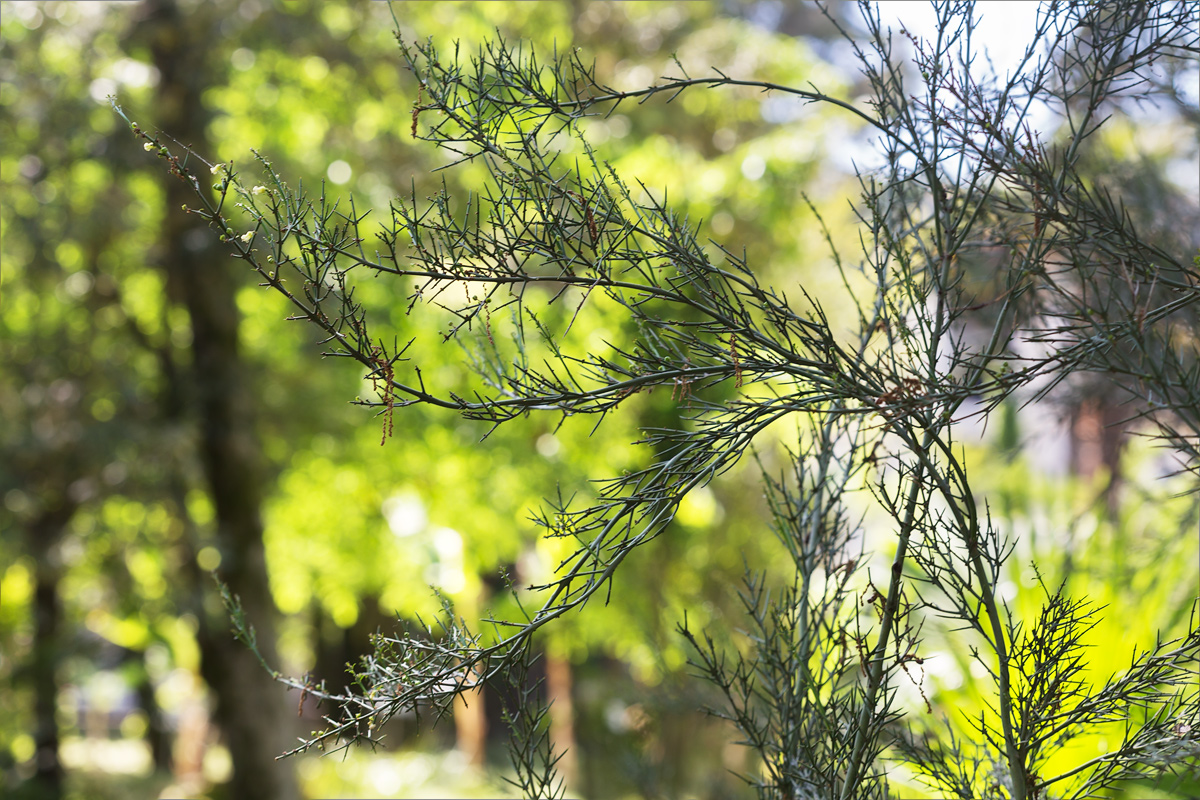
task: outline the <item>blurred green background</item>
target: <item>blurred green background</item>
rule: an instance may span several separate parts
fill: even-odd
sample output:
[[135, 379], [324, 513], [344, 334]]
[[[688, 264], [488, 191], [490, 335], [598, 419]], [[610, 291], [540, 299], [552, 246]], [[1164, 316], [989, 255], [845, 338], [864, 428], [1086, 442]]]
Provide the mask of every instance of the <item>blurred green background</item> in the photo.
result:
[[[0, 2], [0, 227], [0, 792], [19, 798], [231, 797], [258, 785], [263, 797], [503, 797], [506, 762], [497, 698], [484, 696], [436, 728], [415, 717], [390, 726], [387, 750], [272, 760], [332, 712], [277, 686], [233, 645], [209, 572], [216, 570], [241, 594], [284, 672], [339, 686], [347, 664], [369, 652], [369, 635], [436, 611], [435, 585], [469, 621], [507, 612], [502, 573], [537, 582], [567, 553], [537, 538], [529, 518], [547, 496], [590, 493], [589, 481], [644, 463], [638, 429], [679, 423], [678, 399], [654, 392], [603, 425], [534, 417], [509, 423], [481, 442], [488, 427], [422, 407], [396, 411], [393, 436], [381, 446], [381, 421], [348, 401], [374, 394], [356, 364], [321, 358], [314, 332], [285, 319], [289, 309], [219, 248], [211, 233], [178, 212], [177, 187], [107, 106], [112, 94], [144, 129], [162, 129], [217, 161], [250, 167], [253, 146], [285, 177], [385, 212], [391, 196], [449, 181], [451, 192], [479, 177], [471, 168], [429, 175], [444, 157], [409, 137], [415, 82], [400, 68], [386, 3], [145, 0], [119, 3]], [[672, 529], [622, 567], [608, 605], [595, 604], [547, 632], [540, 675], [555, 696], [552, 737], [571, 752], [562, 765], [575, 798], [750, 797], [735, 773], [755, 770], [729, 728], [702, 712], [717, 697], [688, 674], [679, 621], [739, 647], [737, 589], [747, 566], [783, 581], [756, 470], [748, 463], [687, 498]], [[1119, 610], [1091, 632], [1089, 643], [1122, 655], [1185, 623], [1196, 583], [1195, 508], [1158, 454], [1086, 391], [1063, 392], [1050, 410], [1008, 411], [968, 446], [996, 513], [1019, 539], [1008, 600], [1036, 612], [1034, 558], [1047, 577]], [[717, 241], [746, 253], [768, 282], [835, 299], [841, 283], [804, 195], [818, 205], [844, 255], [857, 253], [852, 162], [870, 143], [844, 113], [724, 88], [626, 107], [587, 126], [588, 138], [620, 174], [667, 190]], [[685, 3], [577, 2], [396, 4], [404, 36], [461, 41], [464, 57], [497, 31], [545, 50], [581, 46], [605, 83], [634, 89], [678, 68], [805, 85], [851, 99], [863, 90], [851, 59], [815, 6], [750, 0]], [[1194, 156], [1195, 135], [1181, 116], [1153, 120], [1184, 135], [1144, 137], [1145, 123], [1123, 118], [1104, 135], [1111, 157], [1096, 170], [1155, 177]], [[970, 660], [931, 627], [909, 702], [957, 715], [989, 700], [972, 688]], [[405, 288], [378, 281], [363, 296], [437, 371], [440, 386], [464, 381], [464, 357], [440, 341], [435, 318], [406, 314]], [[1176, 201], [1170, 184], [1145, 178], [1147, 215]], [[596, 341], [622, 336], [623, 319], [583, 319]], [[919, 797], [922, 789], [898, 774], [898, 790]], [[245, 400], [221, 406], [213, 385]], [[850, 25], [854, 6], [833, 4]], [[1105, 748], [1101, 732], [1080, 747]]]

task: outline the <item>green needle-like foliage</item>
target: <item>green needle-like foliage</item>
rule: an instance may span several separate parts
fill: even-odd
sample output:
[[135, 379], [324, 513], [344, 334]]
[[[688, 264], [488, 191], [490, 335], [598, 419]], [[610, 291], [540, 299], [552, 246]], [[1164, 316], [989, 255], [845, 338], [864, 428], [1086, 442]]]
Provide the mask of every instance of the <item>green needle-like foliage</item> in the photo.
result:
[[[897, 758], [947, 797], [1089, 797], [1136, 778], [1195, 774], [1200, 760], [1200, 699], [1194, 679], [1200, 636], [1194, 615], [1183, 638], [1160, 642], [1097, 684], [1085, 675], [1083, 637], [1105, 610], [1045, 586], [1041, 614], [1026, 620], [1003, 600], [999, 585], [1014, 546], [974, 487], [957, 433], [972, 417], [991, 415], [1007, 397], [1036, 403], [1077, 372], [1098, 374], [1136, 399], [1129, 413], [1146, 417], [1194, 478], [1200, 469], [1200, 368], [1196, 359], [1200, 277], [1192, 257], [1145, 234], [1112, 190], [1080, 173], [1081, 159], [1113, 105], [1154, 95], [1154, 64], [1200, 55], [1194, 5], [1120, 2], [1044, 4], [1020, 70], [1002, 80], [983, 70], [972, 41], [976, 23], [972, 3], [937, 3], [937, 36], [911, 40], [921, 81], [914, 84], [873, 7], [862, 5], [866, 39], [848, 36], [872, 92], [866, 103], [729, 75], [667, 77], [640, 92], [611, 89], [575, 51], [544, 59], [499, 36], [473, 55], [400, 40], [400, 55], [418, 83], [410, 133], [451, 156], [444, 169], [480, 169], [475, 194], [397, 198], [376, 240], [369, 240], [360, 211], [287, 183], [262, 157], [263, 185], [248, 189], [232, 166], [213, 166], [219, 200], [193, 207], [301, 318], [320, 329], [331, 355], [356, 359], [379, 389], [373, 405], [391, 420], [412, 404], [430, 404], [497, 425], [526, 414], [594, 415], [597, 426], [641, 391], [665, 388], [684, 410], [681, 428], [646, 430], [649, 466], [604, 480], [590, 505], [550, 504], [537, 520], [547, 534], [577, 543], [522, 619], [495, 620], [491, 636], [469, 630], [448, 605], [438, 624], [378, 643], [351, 693], [330, 697], [349, 712], [296, 750], [368, 739], [388, 717], [415, 707], [446, 711], [454, 696], [493, 679], [524, 686], [532, 638], [541, 627], [605, 594], [622, 562], [664, 531], [684, 496], [730, 468], [786, 422], [797, 431], [783, 475], [762, 472], [777, 535], [795, 572], [788, 586], [772, 588], [752, 566], [743, 592], [750, 647], [738, 652], [682, 623], [699, 676], [717, 688], [727, 717], [761, 758], [762, 770], [746, 776], [764, 798], [889, 797], [889, 769]], [[759, 281], [760, 270], [731, 248], [714, 264], [700, 225], [633, 175], [618, 175], [584, 140], [579, 122], [626, 106], [734, 86], [786, 93], [843, 109], [878, 132], [880, 167], [860, 173], [861, 260], [837, 259], [848, 294], [836, 317], [803, 290], [791, 298]], [[408, 296], [410, 313], [440, 314], [446, 338], [465, 343], [481, 381], [469, 390], [438, 386], [354, 296], [361, 280], [392, 281]], [[922, 670], [922, 627], [944, 622], [982, 668], [983, 710], [966, 724], [904, 708], [896, 692]], [[524, 703], [511, 712], [520, 785], [531, 797], [558, 791], [543, 717]], [[628, 335], [596, 351], [571, 334], [578, 318], [615, 307], [629, 320]], [[887, 574], [867, 575], [862, 495], [890, 520]], [[1063, 768], [1057, 756], [1072, 738], [1111, 721], [1125, 724], [1119, 745]], [[133, 127], [184, 181], [211, 180], [199, 157]], [[1046, 103], [1067, 121], [1054, 142], [1030, 128], [1031, 112]], [[982, 253], [993, 259], [987, 293], [967, 281]], [[227, 198], [250, 216], [238, 223]]]

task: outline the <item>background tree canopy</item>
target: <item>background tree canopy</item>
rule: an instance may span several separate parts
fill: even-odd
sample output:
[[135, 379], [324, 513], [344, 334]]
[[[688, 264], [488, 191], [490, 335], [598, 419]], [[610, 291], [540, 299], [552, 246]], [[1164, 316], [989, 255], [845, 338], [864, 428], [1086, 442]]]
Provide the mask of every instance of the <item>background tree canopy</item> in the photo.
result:
[[[1094, 776], [1160, 714], [1167, 761], [1194, 766], [1195, 692], [1156, 696], [1179, 677], [1164, 667], [1136, 687], [1146, 703], [1097, 708], [1045, 757], [998, 721], [995, 666], [972, 655], [998, 638], [1012, 646], [1015, 693], [1041, 720], [1056, 696], [1075, 713], [1160, 638], [1186, 637], [1180, 655], [1195, 661], [1196, 32], [1182, 5], [1047, 14], [1047, 36], [1075, 31], [1054, 67], [1069, 93], [1026, 130], [1023, 111], [978, 118], [997, 86], [955, 62], [968, 6], [942, 6], [943, 35], [875, 37], [856, 7], [763, 3], [3, 4], [0, 48], [4, 201], [0, 400], [0, 755], [6, 788], [22, 796], [396, 796], [511, 792], [502, 782], [509, 723], [566, 756], [558, 763], [571, 797], [762, 796], [868, 790], [873, 746], [850, 736], [873, 683], [887, 702], [870, 729], [880, 751], [917, 766], [889, 768], [887, 790], [901, 796], [1057, 796], [1069, 784], [1038, 785], [1080, 763]], [[581, 613], [562, 614], [525, 650], [500, 653], [511, 675], [446, 706], [450, 720], [431, 727], [429, 698], [387, 707], [385, 751], [273, 758], [326, 725], [375, 736], [377, 698], [393, 665], [370, 634], [383, 631], [403, 656], [408, 631], [430, 630], [435, 648], [461, 659], [475, 652], [454, 630], [489, 636], [486, 619], [519, 620], [546, 594], [508, 590], [555, 582], [589, 545], [594, 517], [572, 515], [595, 500], [641, 492], [721, 408], [770, 409], [774, 402], [797, 414], [763, 429], [754, 455], [682, 472], [663, 497], [671, 509]], [[323, 334], [279, 294], [256, 285], [293, 258], [301, 273], [288, 273], [292, 295], [311, 302], [338, 287], [338, 236], [363, 239], [366, 257], [397, 224], [400, 275], [352, 280], [351, 306], [334, 295]], [[938, 616], [938, 580], [955, 586], [950, 531], [977, 531], [996, 544], [977, 601]], [[633, 295], [585, 290], [608, 279], [601, 253], [648, 235], [679, 275], [631, 277]], [[497, 244], [526, 255], [503, 278], [534, 276], [528, 306], [551, 334], [543, 345], [509, 293], [465, 292], [455, 281], [496, 281], [485, 257]], [[291, 690], [233, 640], [215, 582], [217, 572], [239, 599], [267, 664], [293, 677]], [[621, 408], [598, 419], [564, 400], [567, 372], [532, 383], [539, 363], [553, 364], [561, 346], [582, 400]], [[692, 78], [747, 83], [656, 92], [607, 103], [599, 89], [621, 94]], [[813, 374], [834, 375], [828, 353], [858, 354], [841, 362], [846, 382], [829, 378], [823, 392], [788, 400]], [[881, 623], [895, 621], [905, 652], [869, 658]], [[1198, 784], [1134, 783], [1128, 796], [1190, 796]], [[773, 353], [807, 348], [817, 372], [781, 370]], [[413, 363], [439, 400], [404, 406]], [[911, 492], [909, 529], [876, 500]], [[587, 117], [537, 104], [545, 96], [597, 104]], [[994, 779], [990, 770], [1037, 762], [1037, 774]], [[116, 94], [150, 156], [106, 104]], [[877, 67], [862, 74], [840, 25]], [[577, 51], [583, 72], [542, 73]], [[945, 452], [897, 445], [944, 434]], [[726, 294], [705, 282], [748, 266]], [[1038, 350], [1006, 345], [1043, 325]], [[939, 525], [969, 506], [975, 528]], [[1136, 434], [1166, 434], [1171, 458]], [[862, 113], [762, 84], [831, 97]], [[714, 302], [739, 326], [712, 328]], [[775, 351], [754, 335], [779, 321]], [[162, 166], [202, 179], [199, 195]], [[893, 710], [917, 721], [898, 735]]]

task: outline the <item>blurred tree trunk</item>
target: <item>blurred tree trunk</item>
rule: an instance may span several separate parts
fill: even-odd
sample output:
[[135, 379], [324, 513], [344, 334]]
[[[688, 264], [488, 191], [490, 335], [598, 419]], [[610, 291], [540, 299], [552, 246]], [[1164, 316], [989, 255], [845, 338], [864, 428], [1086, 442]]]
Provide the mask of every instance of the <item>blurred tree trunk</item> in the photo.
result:
[[453, 716], [456, 732], [456, 748], [466, 756], [467, 762], [476, 768], [482, 769], [485, 765], [486, 759], [487, 720], [486, 715], [485, 695], [481, 687], [463, 693], [454, 699]]
[[1103, 469], [1108, 479], [1101, 493], [1110, 519], [1115, 519], [1119, 503], [1119, 490], [1123, 478], [1121, 458], [1126, 436], [1126, 423], [1132, 413], [1129, 406], [1118, 404], [1115, 388], [1100, 385], [1095, 387], [1072, 408], [1070, 433], [1072, 473], [1089, 480]]
[[[456, 736], [456, 748], [466, 756], [468, 763], [481, 770], [486, 764], [486, 746], [488, 726], [484, 688], [482, 687], [466, 692], [455, 697], [453, 705], [453, 718]], [[484, 589], [478, 594], [466, 597], [459, 607], [467, 619], [478, 619], [478, 610], [484, 606], [489, 593]]]
[[56, 716], [58, 683], [56, 679], [56, 668], [62, 658], [60, 635], [61, 605], [59, 586], [62, 568], [56, 547], [77, 506], [72, 501], [62, 498], [56, 506], [47, 507], [28, 527], [29, 549], [36, 561], [34, 597], [34, 612], [35, 622], [32, 661], [35, 713], [35, 772], [32, 780], [38, 797], [53, 800], [62, 797], [64, 773], [59, 754], [59, 732]]
[[558, 772], [568, 788], [578, 786], [578, 755], [575, 736], [573, 697], [573, 674], [570, 660], [564, 656], [555, 655], [548, 651], [545, 658], [547, 699], [551, 704], [549, 709], [550, 721], [550, 735], [554, 753], [562, 756], [557, 765]]
[[[192, 405], [200, 427], [200, 457], [214, 508], [216, 545], [221, 555], [219, 574], [241, 601], [248, 621], [256, 628], [260, 647], [268, 660], [274, 660], [275, 609], [268, 585], [260, 508], [263, 489], [260, 446], [253, 425], [254, 404], [244, 364], [239, 355], [239, 316], [235, 301], [234, 263], [216, 247], [216, 237], [181, 211], [181, 206], [192, 199], [189, 187], [171, 176], [166, 182], [167, 206], [161, 250], [169, 300], [184, 304], [192, 323]], [[274, 760], [294, 743], [286, 694], [259, 665], [254, 655], [230, 636], [228, 623], [217, 610], [200, 628], [201, 673], [216, 695], [215, 716], [232, 757], [233, 769], [229, 797], [292, 800], [299, 794], [291, 762]], [[213, 152], [206, 134], [208, 118], [201, 97], [217, 76], [211, 62], [220, 9], [200, 5], [184, 18], [174, 0], [147, 0], [133, 35], [148, 46], [160, 75], [155, 118], [166, 132], [203, 152]]]
[[155, 771], [167, 772], [172, 769], [171, 742], [164, 715], [155, 695], [155, 685], [147, 668], [145, 651], [138, 654], [140, 673], [136, 689], [139, 705], [147, 716], [147, 725], [144, 738], [150, 749]]

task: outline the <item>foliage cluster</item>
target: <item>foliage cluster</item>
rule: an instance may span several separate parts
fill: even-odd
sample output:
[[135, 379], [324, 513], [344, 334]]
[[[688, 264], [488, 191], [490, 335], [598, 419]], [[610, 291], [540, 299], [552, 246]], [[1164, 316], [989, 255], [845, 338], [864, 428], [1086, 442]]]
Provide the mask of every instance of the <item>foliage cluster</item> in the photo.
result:
[[[274, 163], [245, 185], [232, 167], [212, 172], [161, 135], [150, 137], [205, 196], [193, 205], [281, 295], [245, 285], [237, 293], [271, 472], [281, 478], [266, 511], [273, 592], [281, 608], [352, 627], [371, 603], [431, 618], [426, 580], [454, 602], [430, 628], [383, 641], [351, 690], [316, 690], [349, 711], [322, 740], [342, 746], [393, 715], [442, 706], [485, 673], [510, 682], [518, 782], [531, 797], [554, 792], [556, 751], [526, 675], [536, 647], [579, 653], [600, 643], [647, 681], [681, 663], [679, 648], [652, 654], [638, 636], [678, 617], [714, 703], [759, 757], [745, 774], [765, 797], [902, 793], [910, 770], [947, 796], [1078, 796], [1097, 791], [1149, 792], [1138, 776], [1184, 775], [1174, 795], [1196, 793], [1194, 562], [1178, 557], [1195, 528], [1194, 489], [1197, 437], [1195, 211], [1145, 156], [1124, 111], [1135, 101], [1195, 106], [1179, 88], [1196, 65], [1196, 23], [1186, 4], [1047, 4], [1021, 74], [1001, 79], [981, 67], [971, 4], [941, 4], [937, 37], [893, 42], [869, 8], [860, 45], [866, 105], [794, 42], [786, 47], [748, 25], [696, 31], [695, 6], [621, 24], [597, 3], [569, 25], [560, 5], [517, 6], [509, 32], [541, 13], [555, 36], [592, 30], [598, 64], [539, 39], [534, 53], [501, 32], [472, 59], [413, 44], [411, 30], [432, 31], [431, 15], [413, 5], [399, 23], [414, 105], [395, 109], [401, 78], [355, 8], [299, 4], [213, 42], [229, 81], [206, 92], [221, 153], [258, 146]], [[3, 679], [82, 683], [118, 649], [131, 685], [167, 690], [196, 663], [195, 624], [206, 616], [200, 567], [217, 564], [212, 506], [197, 477], [196, 432], [182, 421], [191, 329], [158, 270], [141, 262], [162, 240], [162, 193], [97, 101], [116, 82], [142, 106], [149, 86], [137, 49], [91, 18], [74, 20], [88, 44], [75, 48], [51, 20], [69, 4], [46, 5], [46, 24], [22, 26], [4, 5], [3, 159], [5, 252], [0, 441]], [[1093, 487], [1030, 486], [1028, 463], [970, 443], [984, 420], [1010, 431], [1018, 403], [1033, 412], [1070, 394], [1119, 401], [1117, 412], [1163, 434], [1174, 462], [1136, 450], [1129, 472], [1180, 471], [1139, 498], [1085, 514]], [[845, 118], [879, 131], [881, 161], [861, 175], [862, 260], [848, 259], [840, 223], [796, 202]], [[66, 662], [23, 664], [37, 587], [57, 581], [73, 639]], [[378, 232], [353, 206], [279, 177], [324, 172], [385, 209], [396, 163], [420, 165]], [[380, 428], [358, 430], [329, 401], [366, 371], [361, 391], [396, 441], [379, 449]], [[279, 324], [287, 312], [315, 319], [330, 351], [346, 358], [312, 381], [307, 331]], [[746, 631], [730, 630], [721, 565], [746, 558]], [[23, 692], [3, 693], [0, 759], [25, 713]], [[481, 42], [503, 11], [456, 16], [465, 39]], [[777, 540], [761, 534], [752, 461], [761, 467]], [[833, 252], [825, 274], [799, 273], [826, 237]], [[311, 648], [294, 617], [284, 640], [289, 661]], [[533, 498], [558, 480], [571, 495], [539, 512]], [[1163, 635], [1142, 640], [1128, 630], [1126, 608]], [[660, 69], [642, 62], [659, 45], [678, 55]], [[520, 588], [505, 594], [491, 576], [504, 564]], [[531, 513], [547, 535], [534, 543], [526, 533]], [[533, 465], [517, 466], [512, 452], [537, 450]], [[1062, 130], [1037, 133], [1048, 110]], [[468, 358], [439, 346], [449, 332]], [[440, 148], [411, 149], [409, 133]], [[618, 475], [590, 490], [587, 475]]]
[[[229, 167], [214, 165], [218, 200], [194, 208], [302, 318], [321, 329], [332, 354], [357, 359], [379, 390], [372, 404], [390, 421], [410, 404], [443, 408], [496, 426], [533, 413], [605, 418], [644, 391], [666, 388], [681, 407], [678, 426], [645, 430], [651, 463], [608, 479], [582, 505], [559, 499], [537, 515], [546, 536], [574, 546], [548, 581], [515, 592], [519, 616], [491, 619], [492, 634], [477, 633], [447, 604], [437, 626], [380, 641], [351, 694], [329, 695], [350, 713], [300, 748], [371, 738], [381, 720], [426, 703], [439, 710], [479, 683], [521, 675], [536, 631], [609, 590], [624, 559], [662, 533], [688, 493], [705, 486], [783, 425], [795, 430], [782, 472], [763, 458], [776, 533], [789, 555], [795, 580], [773, 593], [752, 573], [742, 594], [752, 625], [749, 651], [730, 651], [683, 623], [698, 672], [725, 695], [724, 711], [762, 758], [763, 773], [748, 776], [764, 797], [888, 795], [887, 759], [898, 757], [940, 791], [963, 797], [1089, 796], [1134, 778], [1195, 771], [1200, 698], [1191, 682], [1200, 636], [1194, 615], [1181, 636], [1132, 653], [1129, 666], [1100, 679], [1085, 676], [1082, 643], [1102, 611], [1039, 576], [1041, 610], [1022, 615], [1003, 596], [1002, 575], [1017, 542], [1003, 533], [971, 478], [957, 431], [1015, 396], [1034, 403], [1075, 375], [1098, 375], [1129, 397], [1130, 414], [1150, 420], [1194, 481], [1200, 437], [1195, 321], [1200, 275], [1176, 245], [1143, 230], [1112, 188], [1081, 172], [1082, 158], [1113, 104], [1155, 95], [1158, 63], [1194, 59], [1198, 52], [1196, 21], [1186, 4], [1047, 4], [1019, 70], [1002, 80], [978, 68], [972, 4], [942, 3], [932, 40], [910, 36], [921, 80], [912, 86], [874, 9], [863, 6], [868, 35], [855, 49], [872, 93], [865, 108], [812, 89], [726, 76], [692, 78], [683, 68], [646, 90], [607, 86], [575, 51], [544, 60], [499, 36], [468, 58], [400, 39], [401, 54], [421, 87], [412, 110], [412, 133], [483, 173], [480, 190], [457, 202], [448, 191], [396, 200], [378, 242], [367, 242], [358, 210], [290, 187], [264, 158], [264, 184], [248, 190]], [[581, 132], [582, 121], [660, 96], [741, 85], [838, 106], [878, 130], [883, 163], [860, 176], [863, 258], [854, 266], [837, 259], [855, 320], [849, 336], [836, 330], [821, 303], [804, 291], [792, 299], [766, 286], [745, 255], [720, 245], [720, 263], [704, 248], [698, 223], [600, 159]], [[359, 278], [399, 280], [409, 293], [409, 312], [432, 305], [443, 312], [444, 339], [464, 342], [478, 381], [450, 389], [432, 378], [354, 297]], [[920, 664], [923, 627], [943, 620], [980, 667], [985, 705], [968, 723], [904, 713], [897, 689]], [[878, 586], [866, 570], [858, 519], [847, 496], [865, 490], [891, 522], [890, 566]], [[513, 750], [523, 786], [533, 796], [559, 793], [535, 716]], [[1100, 756], [1061, 762], [1073, 739], [1109, 722], [1124, 722], [1116, 746]], [[576, 335], [577, 318], [614, 309], [624, 317], [621, 333], [599, 346]], [[201, 188], [191, 160], [134, 126], [179, 177]], [[1058, 142], [1042, 138], [1028, 120], [1043, 103], [1067, 121]], [[226, 196], [248, 211], [250, 229], [235, 231]], [[993, 274], [975, 282], [971, 272], [985, 256]]]
[[[367, 203], [386, 208], [392, 184], [413, 171], [420, 192], [434, 191], [439, 156], [411, 144], [402, 70], [395, 69], [383, 5], [199, 3], [184, 1], [111, 5], [4, 4], [0, 16], [0, 163], [4, 314], [0, 316], [0, 406], [7, 422], [0, 434], [0, 683], [0, 759], [7, 789], [29, 778], [50, 721], [57, 721], [68, 797], [98, 795], [112, 770], [159, 770], [149, 781], [168, 782], [179, 721], [222, 694], [201, 680], [204, 631], [220, 636], [228, 629], [206, 570], [231, 566], [201, 463], [202, 431], [193, 418], [206, 375], [191, 353], [195, 337], [184, 299], [167, 276], [171, 252], [200, 247], [210, 256], [202, 269], [225, 274], [223, 256], [164, 198], [172, 183], [140, 149], [131, 149], [103, 97], [114, 90], [143, 120], [151, 107], [164, 128], [163, 82], [145, 28], [176, 7], [194, 59], [186, 75], [204, 101], [195, 105], [214, 152], [236, 154], [259, 144], [284, 174], [320, 174]], [[673, 426], [676, 406], [667, 394], [639, 395], [638, 417], [613, 418], [593, 437], [589, 426], [534, 419], [513, 422], [479, 445], [480, 431], [437, 409], [410, 408], [394, 433], [404, 441], [403, 459], [343, 401], [372, 388], [353, 364], [326, 364], [315, 381], [310, 332], [285, 322], [282, 300], [253, 287], [253, 275], [230, 272], [239, 320], [239, 346], [265, 460], [265, 542], [271, 594], [282, 612], [280, 653], [289, 671], [338, 675], [340, 646], [374, 628], [381, 608], [409, 617], [438, 611], [424, 583], [434, 583], [474, 625], [485, 604], [506, 614], [512, 601], [493, 593], [501, 566], [524, 578], [547, 574], [563, 555], [560, 542], [534, 542], [528, 516], [546, 485], [587, 488], [586, 476], [644, 459], [630, 444], [642, 422]], [[685, 665], [685, 649], [669, 629], [685, 606], [703, 623], [720, 619], [730, 603], [721, 590], [743, 554], [758, 562], [771, 545], [753, 534], [757, 496], [736, 484], [690, 495], [655, 560], [626, 565], [624, 577], [649, 589], [623, 595], [602, 611], [558, 625], [544, 647], [578, 668], [577, 701], [575, 725], [612, 740], [583, 762], [583, 781], [633, 757], [648, 777], [696, 756], [695, 699], [673, 700], [688, 711], [647, 728], [614, 723], [606, 712], [617, 687], [628, 704], [662, 702], [652, 687]], [[791, 145], [824, 138], [819, 116], [781, 129], [763, 117], [753, 91], [717, 104], [691, 101], [593, 121], [588, 133], [617, 165], [660, 179], [703, 178], [690, 198], [723, 229], [775, 253], [800, 249], [776, 222], [789, 208], [792, 187], [820, 173], [820, 147]], [[605, 72], [630, 85], [658, 72], [668, 50], [689, 65], [727, 65], [794, 78], [816, 70], [831, 74], [801, 42], [695, 5], [681, 7], [520, 5], [407, 6], [401, 26], [482, 41], [492, 29], [532, 32], [539, 47], [573, 39], [595, 51]], [[385, 284], [363, 285], [355, 297], [420, 339], [412, 355], [430, 339]], [[457, 385], [467, 368], [430, 345], [439, 381]], [[315, 795], [345, 792], [329, 768], [305, 782]], [[757, 149], [773, 166], [754, 181], [741, 181], [743, 162]], [[616, 314], [578, 327], [593, 339], [621, 333]], [[61, 613], [52, 636], [44, 636], [41, 608], [50, 596]], [[686, 780], [701, 786], [722, 765], [705, 763]], [[224, 781], [218, 745], [206, 780]], [[121, 759], [95, 744], [108, 734]], [[246, 723], [263, 716], [244, 704]], [[108, 728], [92, 725], [107, 710]]]

